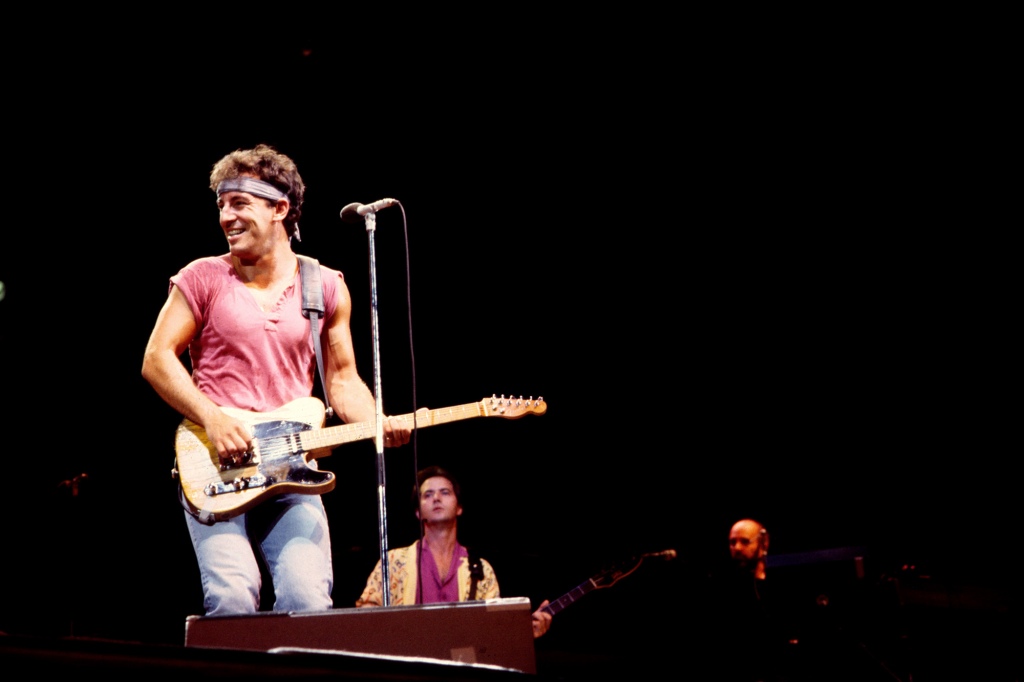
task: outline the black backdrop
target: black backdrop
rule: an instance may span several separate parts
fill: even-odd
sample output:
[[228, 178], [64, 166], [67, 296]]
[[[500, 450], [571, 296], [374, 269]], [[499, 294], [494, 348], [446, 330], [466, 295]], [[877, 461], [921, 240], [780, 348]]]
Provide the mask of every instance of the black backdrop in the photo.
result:
[[[460, 35], [461, 49], [403, 50], [403, 57], [333, 38], [309, 27], [270, 47], [197, 37], [158, 41], [139, 35], [45, 45], [60, 56], [51, 70], [29, 74], [30, 42], [6, 47], [13, 71], [11, 203], [0, 268], [8, 505], [7, 603], [2, 629], [179, 642], [185, 615], [201, 611], [198, 577], [170, 477], [176, 417], [139, 377], [141, 354], [172, 273], [194, 257], [224, 252], [207, 172], [226, 151], [266, 141], [295, 158], [308, 187], [299, 250], [345, 272], [355, 303], [353, 328], [362, 375], [373, 385], [368, 235], [361, 225], [340, 222], [341, 206], [393, 196], [403, 204], [378, 213], [375, 241], [383, 398], [389, 413], [475, 402], [492, 394], [544, 396], [549, 412], [516, 420], [471, 420], [420, 431], [416, 447], [387, 453], [389, 545], [406, 544], [415, 534], [407, 494], [415, 466], [439, 463], [459, 472], [467, 493], [462, 539], [493, 560], [506, 595], [556, 597], [612, 562], [647, 551], [678, 550], [677, 566], [704, 567], [721, 559], [730, 522], [750, 514], [769, 524], [777, 554], [856, 546], [869, 550], [868, 580], [883, 580], [914, 564], [948, 585], [1007, 585], [1009, 572], [998, 528], [1010, 504], [1009, 447], [998, 434], [1010, 411], [1000, 399], [1001, 347], [999, 248], [974, 239], [948, 153], [933, 142], [937, 123], [895, 72], [814, 48], [815, 60], [778, 45], [677, 50], [659, 42], [638, 54], [615, 42], [574, 48], [544, 42], [543, 58], [523, 59], [524, 45]], [[321, 466], [339, 474], [339, 486], [326, 496], [334, 532], [337, 607], [350, 606], [378, 554], [374, 451], [367, 442], [342, 446]], [[651, 615], [667, 589], [661, 569], [649, 569], [562, 616], [552, 636], [589, 638], [624, 608]]]

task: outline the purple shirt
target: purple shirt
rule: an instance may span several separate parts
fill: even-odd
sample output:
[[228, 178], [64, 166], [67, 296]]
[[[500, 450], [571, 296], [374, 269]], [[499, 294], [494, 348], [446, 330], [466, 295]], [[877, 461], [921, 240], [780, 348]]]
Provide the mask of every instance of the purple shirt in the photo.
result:
[[468, 550], [457, 542], [447, 575], [442, 579], [438, 572], [437, 564], [429, 547], [424, 543], [422, 549], [421, 579], [422, 583], [422, 603], [457, 602], [459, 598], [457, 575], [462, 556], [468, 558]]

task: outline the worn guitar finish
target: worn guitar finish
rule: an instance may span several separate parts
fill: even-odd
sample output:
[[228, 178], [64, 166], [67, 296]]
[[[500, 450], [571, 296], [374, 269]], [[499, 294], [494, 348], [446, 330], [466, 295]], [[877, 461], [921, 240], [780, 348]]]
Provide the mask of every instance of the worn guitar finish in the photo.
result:
[[[320, 494], [332, 490], [336, 482], [335, 474], [310, 465], [311, 460], [331, 454], [333, 447], [345, 443], [375, 438], [376, 422], [361, 422], [323, 428], [325, 413], [324, 404], [314, 396], [293, 401], [272, 412], [253, 412], [223, 407], [226, 413], [245, 422], [253, 435], [252, 449], [238, 465], [224, 466], [202, 427], [187, 419], [183, 420], [176, 431], [176, 466], [186, 507], [205, 524], [233, 517], [248, 510], [266, 498], [286, 493]], [[543, 399], [508, 398], [492, 396], [475, 403], [430, 410], [425, 415], [415, 415], [417, 429], [477, 417], [499, 417], [514, 419], [529, 414], [543, 414], [547, 407]], [[401, 415], [412, 421], [413, 414]]]

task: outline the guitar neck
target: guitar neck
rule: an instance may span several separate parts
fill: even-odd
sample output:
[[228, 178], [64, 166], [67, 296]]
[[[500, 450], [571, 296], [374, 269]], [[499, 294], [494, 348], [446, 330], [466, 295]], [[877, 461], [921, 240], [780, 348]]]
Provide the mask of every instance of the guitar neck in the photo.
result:
[[[374, 438], [376, 434], [376, 422], [358, 422], [301, 432], [300, 439], [303, 449], [310, 453], [328, 454], [327, 450], [341, 444]], [[472, 403], [430, 410], [423, 414], [408, 413], [400, 416], [413, 421], [418, 429], [477, 417], [489, 416], [488, 407], [482, 402]]]
[[542, 609], [553, 616], [561, 611], [589, 592], [596, 588], [596, 584], [592, 578], [577, 586]]
[[[577, 586], [553, 602], [550, 603], [542, 609], [553, 616], [583, 596], [595, 589], [610, 587], [623, 578], [629, 575], [638, 568], [644, 557], [642, 555], [639, 559], [635, 557], [614, 567], [605, 570]], [[664, 552], [659, 554], [668, 557], [668, 553]], [[674, 549], [671, 555], [675, 555]]]

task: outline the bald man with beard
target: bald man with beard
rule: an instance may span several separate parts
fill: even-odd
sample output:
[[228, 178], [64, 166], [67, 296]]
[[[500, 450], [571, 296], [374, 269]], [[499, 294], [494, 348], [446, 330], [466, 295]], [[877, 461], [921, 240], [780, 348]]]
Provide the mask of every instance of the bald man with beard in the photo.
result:
[[740, 519], [731, 527], [729, 537], [729, 545], [730, 555], [735, 569], [741, 572], [748, 573], [756, 580], [766, 580], [767, 557], [769, 544], [769, 534], [764, 525], [754, 519]]
[[775, 595], [767, 578], [767, 561], [769, 534], [764, 524], [754, 518], [743, 518], [733, 523], [728, 534], [729, 552], [728, 559], [713, 576], [708, 595], [706, 618], [708, 642], [707, 654], [711, 657], [716, 679], [743, 682], [783, 680], [781, 668], [784, 645], [775, 615]]

